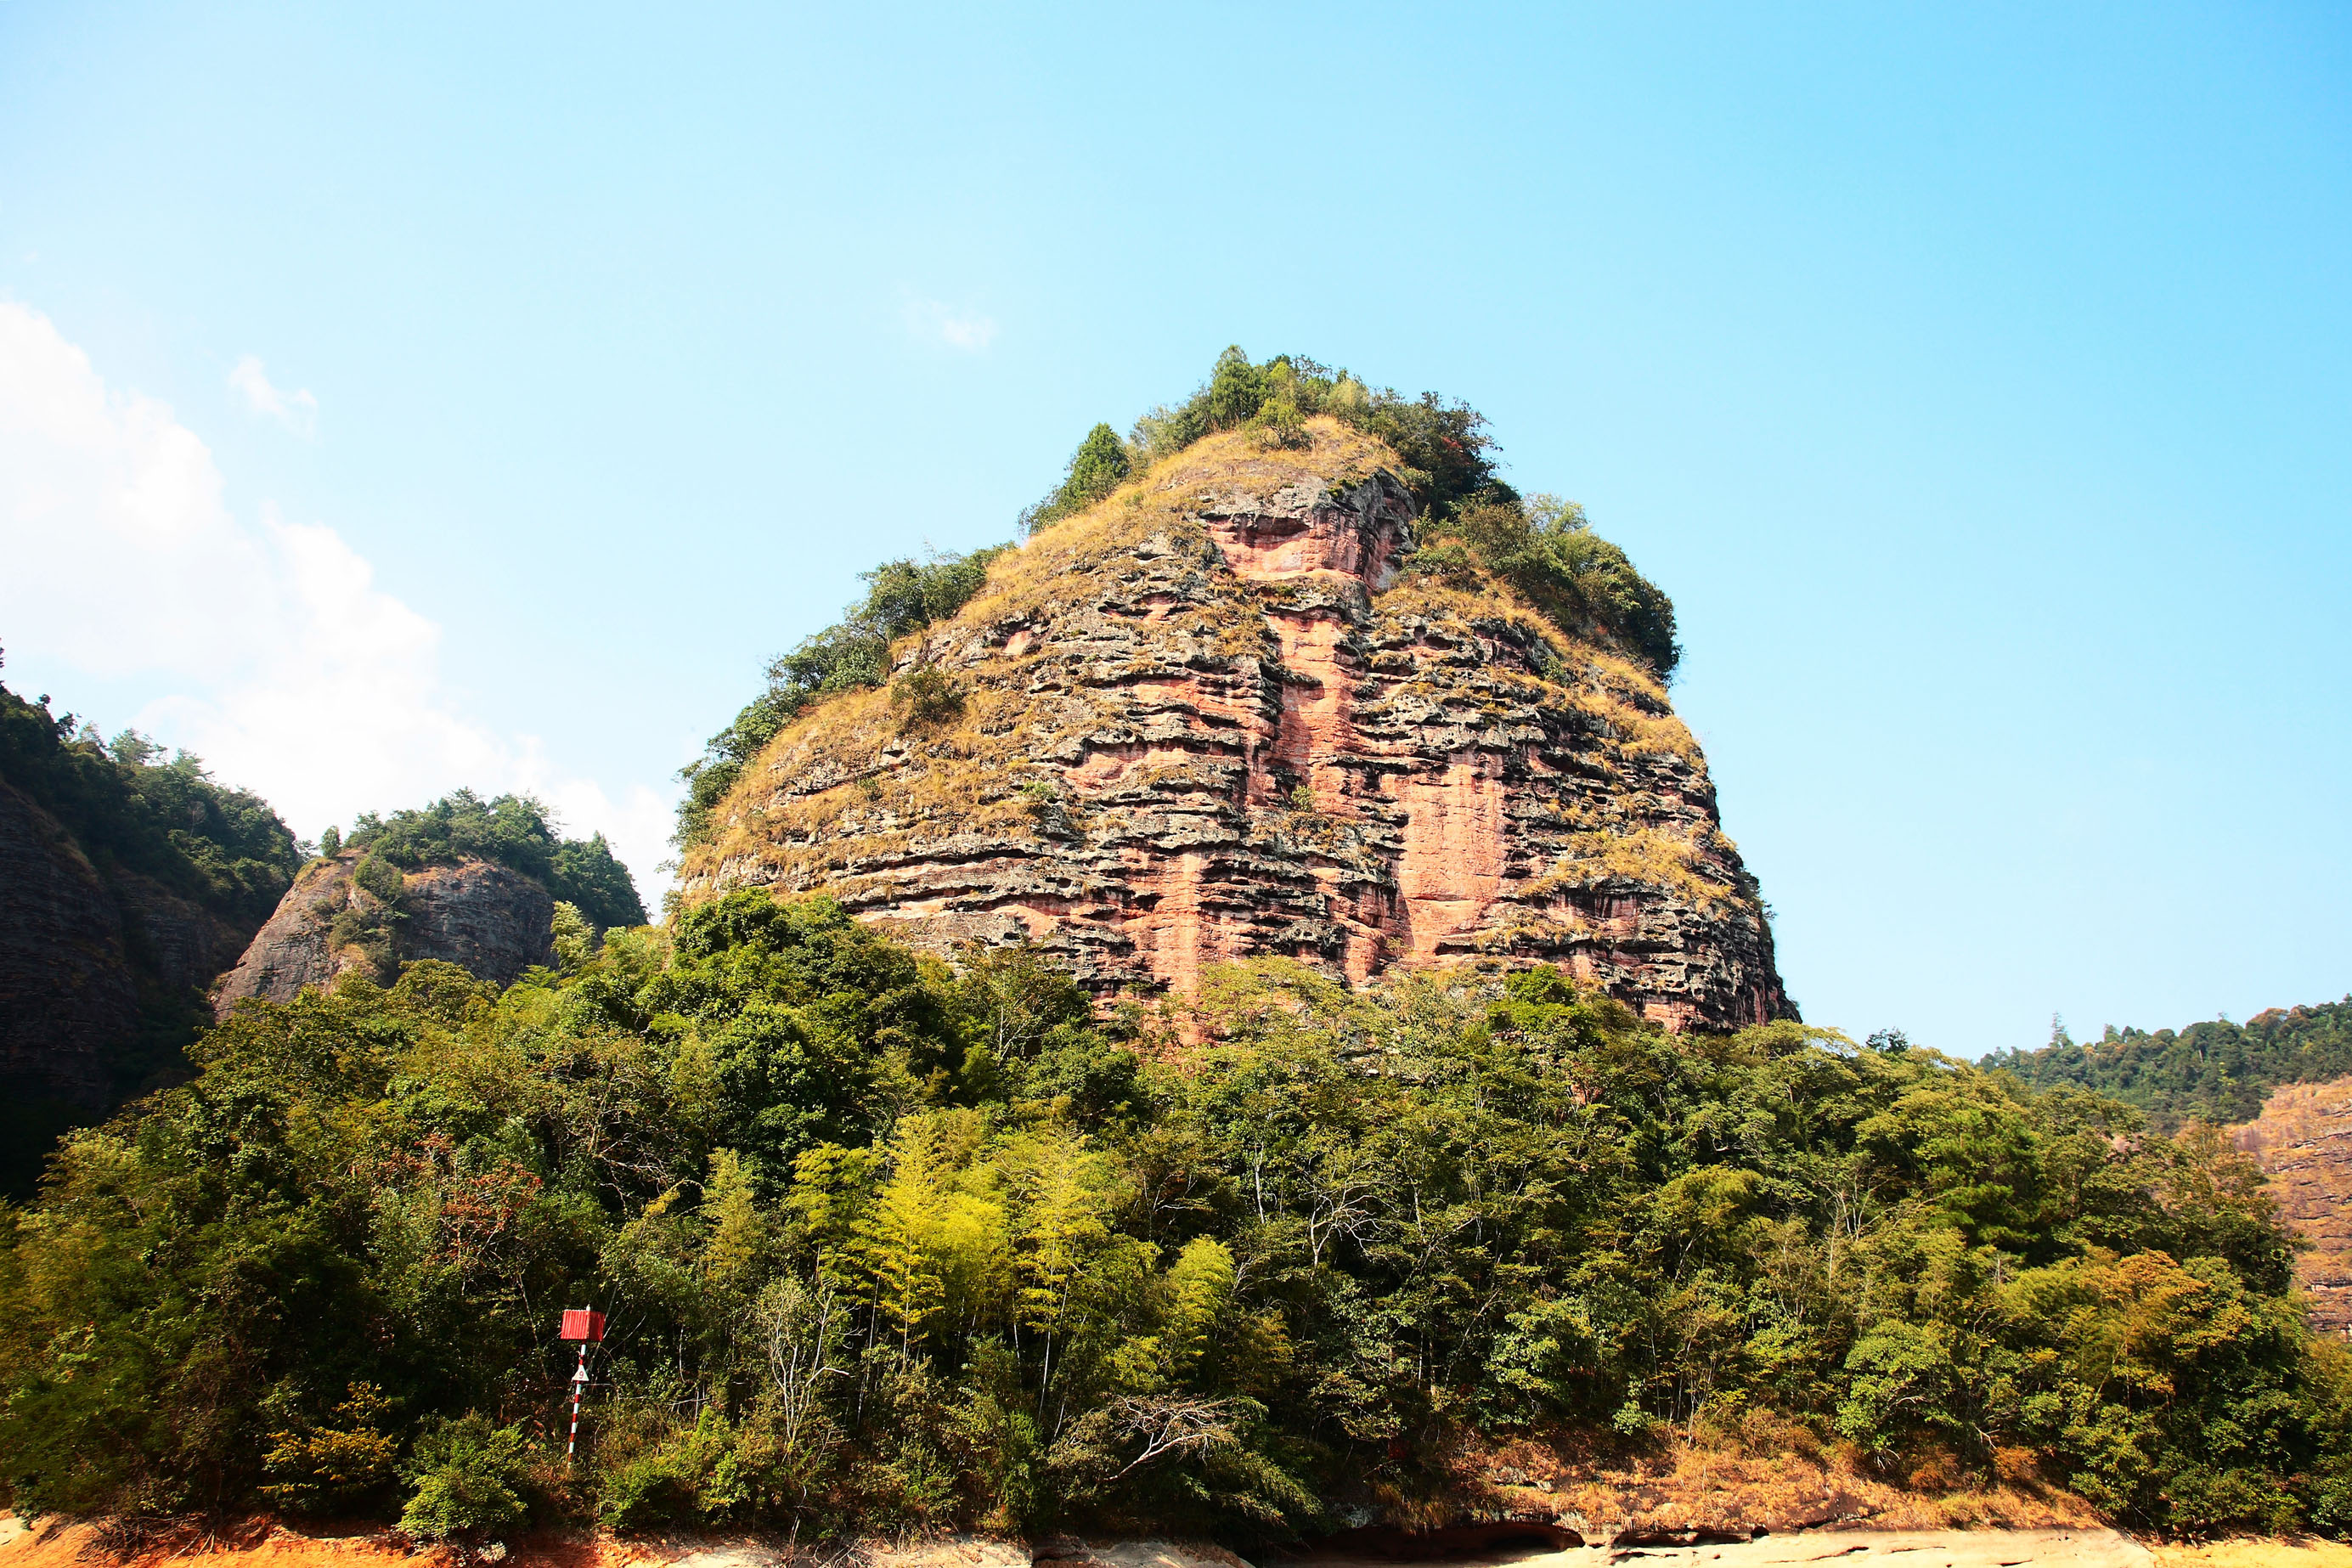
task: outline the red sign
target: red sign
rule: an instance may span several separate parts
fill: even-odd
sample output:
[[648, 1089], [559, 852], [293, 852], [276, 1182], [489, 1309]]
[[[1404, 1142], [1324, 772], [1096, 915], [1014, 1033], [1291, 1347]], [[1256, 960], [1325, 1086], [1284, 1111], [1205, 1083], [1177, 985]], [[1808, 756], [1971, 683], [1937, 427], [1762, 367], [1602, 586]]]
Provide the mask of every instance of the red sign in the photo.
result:
[[565, 1341], [601, 1342], [604, 1334], [605, 1316], [603, 1312], [586, 1309], [567, 1309], [561, 1313], [560, 1339]]

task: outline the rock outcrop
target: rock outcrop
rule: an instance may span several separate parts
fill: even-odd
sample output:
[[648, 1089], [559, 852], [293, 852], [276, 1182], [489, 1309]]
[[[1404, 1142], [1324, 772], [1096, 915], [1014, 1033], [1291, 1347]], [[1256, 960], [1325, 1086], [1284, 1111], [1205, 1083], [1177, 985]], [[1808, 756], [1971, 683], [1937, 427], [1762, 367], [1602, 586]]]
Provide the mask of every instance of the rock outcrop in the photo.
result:
[[2253, 1155], [2267, 1175], [2282, 1217], [2312, 1245], [2294, 1260], [2298, 1286], [2306, 1295], [2310, 1321], [2315, 1328], [2334, 1333], [2352, 1333], [2352, 1078], [2327, 1082], [2284, 1086], [2272, 1093], [2256, 1121], [2231, 1130], [2238, 1149]]
[[1650, 671], [1601, 639], [1570, 637], [1493, 585], [1412, 571], [1414, 509], [1388, 448], [1328, 419], [1312, 420], [1309, 448], [1265, 450], [1245, 435], [1213, 436], [992, 567], [988, 587], [959, 614], [897, 648], [898, 685], [830, 699], [778, 734], [718, 808], [714, 839], [687, 856], [680, 891], [689, 904], [744, 886], [831, 893], [854, 913], [929, 950], [1027, 940], [1065, 959], [1097, 992], [1188, 991], [1211, 963], [1278, 953], [1361, 981], [1393, 967], [1480, 958], [1557, 963], [1672, 1027], [1727, 1027], [1789, 1015], [1757, 887], [1721, 828], [1703, 756]]
[[404, 962], [436, 960], [456, 964], [481, 979], [503, 984], [551, 958], [552, 897], [536, 879], [482, 859], [403, 872], [377, 858], [373, 878], [361, 877], [363, 851], [352, 849], [307, 866], [215, 993], [215, 1011], [223, 1016], [245, 998], [289, 1001], [307, 986], [326, 985], [354, 970], [388, 983]]
[[66, 828], [21, 791], [0, 780], [0, 1083], [12, 1094], [58, 1100], [88, 1110], [104, 1110], [141, 1085], [118, 1081], [125, 1068], [121, 1046], [142, 1027], [142, 1012], [194, 994], [232, 962], [248, 931], [133, 871], [95, 867]]

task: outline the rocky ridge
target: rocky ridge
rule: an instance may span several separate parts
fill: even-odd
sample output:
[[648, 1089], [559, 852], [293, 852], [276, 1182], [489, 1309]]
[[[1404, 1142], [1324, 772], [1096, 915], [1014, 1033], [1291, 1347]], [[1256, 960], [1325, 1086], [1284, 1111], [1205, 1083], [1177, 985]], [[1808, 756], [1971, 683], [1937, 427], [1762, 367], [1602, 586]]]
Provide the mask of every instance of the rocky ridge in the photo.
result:
[[238, 1001], [252, 998], [283, 1003], [309, 986], [325, 986], [354, 970], [388, 983], [403, 963], [429, 960], [451, 963], [481, 979], [503, 984], [551, 958], [552, 897], [537, 880], [503, 866], [477, 858], [403, 872], [376, 857], [373, 864], [400, 879], [398, 888], [360, 870], [365, 852], [354, 848], [308, 865], [215, 991], [215, 1011], [224, 1017]]
[[958, 615], [894, 649], [898, 687], [833, 698], [781, 731], [719, 806], [715, 837], [686, 856], [680, 894], [690, 904], [746, 886], [827, 894], [921, 949], [1034, 941], [1101, 993], [1189, 991], [1209, 963], [1275, 953], [1362, 982], [1392, 967], [1480, 959], [1554, 963], [1671, 1027], [1726, 1027], [1790, 1015], [1758, 889], [1721, 826], [1702, 753], [1652, 674], [1601, 637], [1570, 637], [1494, 585], [1412, 572], [1414, 506], [1386, 447], [1334, 421], [1314, 419], [1304, 449], [1266, 449], [1243, 433], [1209, 437], [992, 567], [988, 587]]

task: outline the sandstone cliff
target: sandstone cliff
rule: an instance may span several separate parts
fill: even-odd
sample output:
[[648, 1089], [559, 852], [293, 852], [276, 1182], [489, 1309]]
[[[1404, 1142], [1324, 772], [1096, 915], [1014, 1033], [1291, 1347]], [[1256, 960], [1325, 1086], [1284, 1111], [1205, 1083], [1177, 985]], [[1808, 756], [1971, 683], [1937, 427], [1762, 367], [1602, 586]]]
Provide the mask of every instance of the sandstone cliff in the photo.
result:
[[895, 649], [898, 688], [835, 697], [778, 733], [719, 807], [712, 840], [688, 854], [680, 890], [689, 904], [742, 886], [824, 892], [921, 948], [1034, 939], [1100, 992], [1191, 988], [1203, 964], [1270, 952], [1364, 980], [1390, 967], [1479, 957], [1557, 963], [1671, 1026], [1726, 1026], [1789, 1015], [1756, 885], [1723, 833], [1701, 752], [1648, 670], [1620, 650], [1569, 637], [1487, 582], [1459, 585], [1411, 571], [1414, 507], [1386, 447], [1320, 417], [1307, 449], [1264, 449], [1246, 434], [1211, 437], [991, 567], [989, 586], [959, 614]]
[[215, 1010], [224, 1016], [240, 1000], [289, 1001], [306, 986], [325, 985], [354, 969], [388, 983], [406, 961], [437, 960], [456, 964], [481, 979], [507, 984], [533, 965], [551, 962], [552, 897], [537, 880], [493, 862], [471, 860], [403, 872], [376, 858], [374, 887], [364, 885], [359, 868], [366, 855], [355, 848], [307, 866], [215, 993]]
[[69, 831], [23, 792], [0, 780], [0, 1081], [14, 1094], [59, 1100], [87, 1111], [102, 1110], [143, 1085], [121, 1079], [149, 1065], [125, 1045], [181, 998], [190, 998], [234, 959], [247, 931], [134, 870], [94, 866]]
[[2284, 1086], [2273, 1092], [2256, 1121], [2231, 1130], [2237, 1146], [2254, 1156], [2269, 1178], [2283, 1217], [2313, 1246], [2296, 1258], [2297, 1284], [2308, 1296], [2310, 1320], [2316, 1328], [2334, 1332], [2352, 1332], [2352, 1078], [2329, 1082]]

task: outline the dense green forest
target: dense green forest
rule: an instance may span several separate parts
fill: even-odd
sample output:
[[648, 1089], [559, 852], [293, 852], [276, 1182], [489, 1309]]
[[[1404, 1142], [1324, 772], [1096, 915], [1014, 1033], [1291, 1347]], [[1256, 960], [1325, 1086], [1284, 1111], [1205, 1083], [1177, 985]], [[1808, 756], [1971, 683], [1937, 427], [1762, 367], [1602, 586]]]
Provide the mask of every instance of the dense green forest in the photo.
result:
[[2336, 1003], [2266, 1011], [2242, 1025], [2219, 1020], [2199, 1022], [2179, 1031], [2106, 1028], [2099, 1041], [2078, 1045], [2058, 1026], [2049, 1045], [2038, 1050], [1997, 1053], [1984, 1059], [1986, 1068], [2009, 1071], [2034, 1089], [2076, 1087], [2113, 1097], [2145, 1110], [2158, 1125], [2170, 1129], [2193, 1117], [2225, 1124], [2255, 1119], [2272, 1090], [2285, 1084], [2327, 1080], [2352, 1073], [2352, 996]]
[[643, 925], [648, 917], [629, 872], [615, 858], [601, 831], [585, 840], [564, 839], [549, 822], [544, 805], [531, 797], [504, 794], [486, 800], [463, 788], [422, 808], [360, 816], [348, 840], [336, 837], [334, 845], [365, 849], [406, 870], [472, 857], [504, 865], [539, 880], [557, 900], [572, 904], [595, 929]]
[[[535, 1513], [637, 1528], [728, 1521], [826, 1531], [916, 1523], [1177, 1529], [1263, 1542], [1445, 1495], [1448, 1438], [1466, 1433], [1638, 1447], [1680, 1436], [1776, 1452], [1836, 1447], [1889, 1474], [1987, 1475], [2019, 1454], [2125, 1522], [2174, 1530], [2352, 1526], [2352, 1363], [2303, 1325], [2284, 1237], [2250, 1165], [2204, 1126], [2163, 1137], [2127, 1105], [2066, 1087], [2042, 1093], [1886, 1035], [1862, 1045], [1790, 1022], [1721, 1037], [1669, 1037], [1550, 971], [1422, 973], [1360, 993], [1276, 959], [1208, 973], [1197, 1005], [1206, 1043], [1182, 1047], [1137, 1008], [1101, 1017], [1070, 980], [1022, 949], [970, 952], [960, 971], [894, 946], [829, 903], [743, 893], [565, 957], [501, 993], [437, 963], [241, 1011], [196, 1047], [201, 1077], [67, 1144], [37, 1205], [0, 1213], [0, 1473], [20, 1510], [375, 1512], [423, 1535], [498, 1536]], [[611, 1314], [579, 1469], [561, 1467], [559, 1309], [592, 1303]]]
[[[1182, 403], [1144, 414], [1123, 441], [1108, 424], [1097, 424], [1083, 439], [1054, 489], [1019, 516], [1017, 531], [1027, 537], [1100, 500], [1131, 475], [1212, 434], [1242, 429], [1274, 446], [1301, 443], [1305, 418], [1326, 414], [1373, 435], [1396, 451], [1422, 514], [1414, 570], [1449, 578], [1497, 577], [1571, 635], [1612, 639], [1668, 679], [1681, 658], [1672, 601], [1636, 570], [1621, 548], [1592, 532], [1581, 508], [1547, 495], [1523, 496], [1498, 477], [1486, 418], [1469, 406], [1429, 393], [1411, 399], [1300, 356], [1278, 355], [1260, 365], [1232, 346], [1220, 355], [1208, 380]], [[712, 831], [711, 814], [753, 757], [809, 703], [836, 692], [881, 686], [889, 677], [890, 643], [955, 614], [980, 591], [990, 563], [1012, 545], [890, 563], [862, 575], [868, 591], [841, 619], [770, 662], [763, 689], [679, 776], [688, 785], [675, 840], [682, 848], [705, 842]]]

